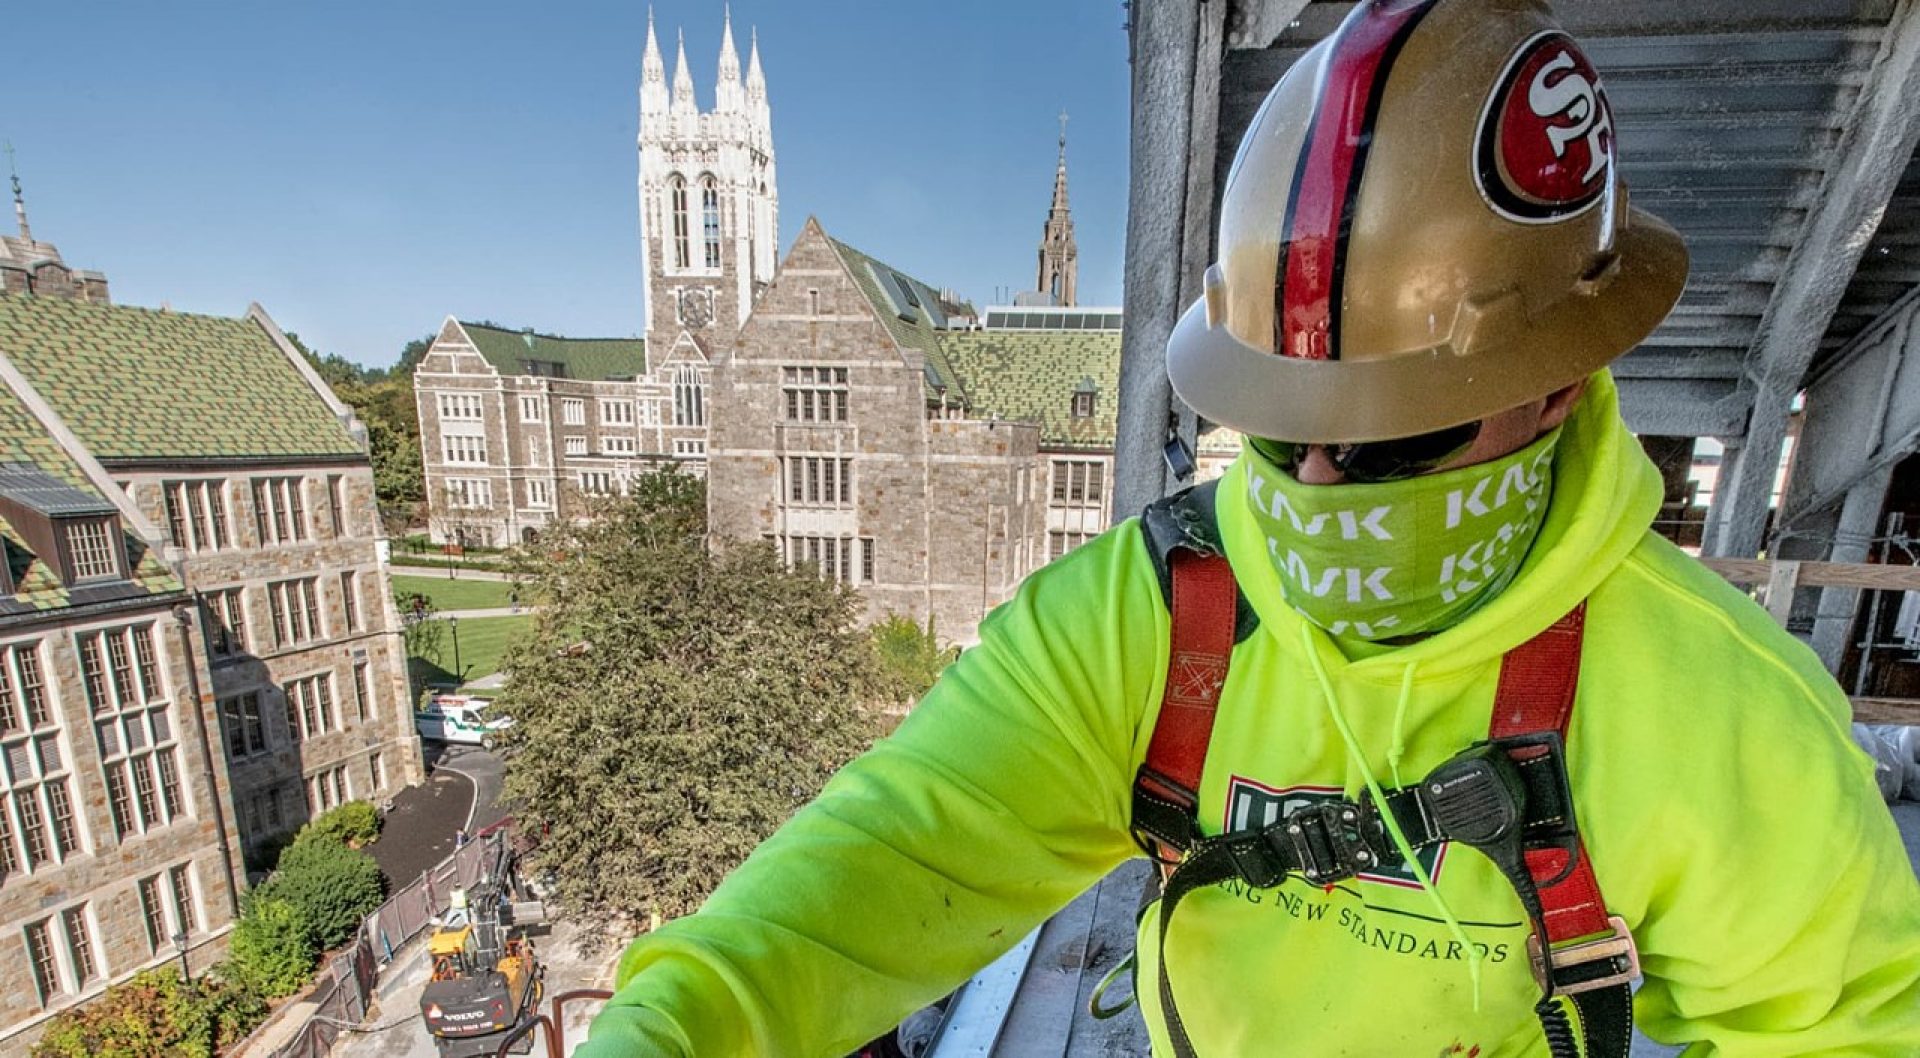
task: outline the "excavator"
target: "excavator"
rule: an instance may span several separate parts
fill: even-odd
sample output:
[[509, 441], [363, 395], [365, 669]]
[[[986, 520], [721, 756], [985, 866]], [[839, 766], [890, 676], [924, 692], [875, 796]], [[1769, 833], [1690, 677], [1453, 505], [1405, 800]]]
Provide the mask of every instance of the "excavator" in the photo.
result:
[[[511, 935], [516, 922], [514, 897], [521, 888], [514, 851], [504, 828], [485, 835], [487, 865], [477, 884], [454, 892], [450, 907], [428, 941], [433, 971], [420, 999], [424, 1025], [435, 1040], [440, 1058], [477, 1058], [496, 1054], [508, 1035], [536, 1016], [543, 991], [543, 970], [525, 933]], [[528, 1034], [513, 1049], [513, 1053], [528, 1053], [534, 1041]]]

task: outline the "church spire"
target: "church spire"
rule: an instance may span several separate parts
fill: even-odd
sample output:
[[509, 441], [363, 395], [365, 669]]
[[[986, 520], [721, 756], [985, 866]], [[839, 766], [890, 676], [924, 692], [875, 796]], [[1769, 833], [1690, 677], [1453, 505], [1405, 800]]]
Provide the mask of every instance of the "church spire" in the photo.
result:
[[723, 7], [723, 35], [718, 62], [718, 77], [716, 95], [716, 109], [728, 112], [738, 110], [741, 102], [740, 63], [731, 27], [730, 4]]
[[29, 243], [34, 242], [27, 218], [22, 188], [14, 158], [14, 150], [9, 140], [6, 146], [16, 216], [20, 238]]
[[649, 6], [646, 42], [641, 90], [641, 108], [643, 114], [663, 112], [668, 109], [670, 101], [667, 88], [665, 67], [657, 40], [652, 10]]
[[678, 34], [678, 47], [672, 89], [671, 107], [676, 112], [696, 113], [698, 108], [693, 82], [689, 70], [684, 45], [684, 31]]
[[1076, 304], [1077, 270], [1077, 254], [1069, 208], [1066, 159], [1066, 124], [1069, 116], [1063, 111], [1060, 115], [1059, 149], [1052, 200], [1039, 249], [1038, 291], [1050, 295], [1055, 305], [1070, 306]]

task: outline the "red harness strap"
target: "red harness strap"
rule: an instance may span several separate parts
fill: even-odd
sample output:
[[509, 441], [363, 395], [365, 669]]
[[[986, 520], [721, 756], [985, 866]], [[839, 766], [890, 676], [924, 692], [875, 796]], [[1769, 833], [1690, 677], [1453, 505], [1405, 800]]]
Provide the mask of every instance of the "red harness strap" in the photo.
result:
[[[1557, 622], [1506, 654], [1501, 668], [1489, 738], [1496, 739], [1553, 731], [1565, 742], [1577, 688], [1584, 629], [1584, 601]], [[1598, 933], [1610, 932], [1612, 928], [1583, 843], [1576, 840], [1576, 861], [1569, 872], [1566, 851], [1554, 849], [1530, 851], [1525, 855], [1544, 907], [1550, 942], [1555, 944]]]
[[1170, 551], [1172, 594], [1169, 665], [1161, 709], [1138, 782], [1147, 792], [1171, 802], [1192, 816], [1196, 809], [1198, 789], [1234, 641], [1236, 592], [1231, 568], [1224, 556], [1180, 548]]

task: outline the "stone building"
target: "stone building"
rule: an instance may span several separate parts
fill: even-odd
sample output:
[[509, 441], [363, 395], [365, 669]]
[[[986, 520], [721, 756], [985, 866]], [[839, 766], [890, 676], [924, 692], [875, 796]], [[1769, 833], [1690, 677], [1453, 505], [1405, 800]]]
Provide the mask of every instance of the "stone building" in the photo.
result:
[[575, 339], [447, 319], [415, 375], [432, 540], [488, 546], [525, 542], [554, 520], [577, 510], [582, 497], [621, 491], [635, 473], [669, 462], [697, 475], [705, 472], [710, 365], [715, 349], [731, 339], [773, 277], [777, 256], [778, 195], [767, 86], [755, 37], [743, 75], [729, 19], [724, 20], [713, 109], [701, 111], [681, 40], [670, 83], [650, 16], [640, 91], [638, 190], [646, 338]]
[[211, 680], [192, 597], [165, 558], [162, 535], [77, 441], [67, 425], [11, 363], [0, 358], [0, 622], [0, 957], [16, 969], [13, 986], [0, 993], [0, 1054], [25, 1054], [44, 1018], [137, 971], [221, 941], [233, 919], [242, 880], [227, 770], [198, 703]]
[[0, 1055], [24, 1053], [44, 1018], [184, 949], [202, 964], [223, 949], [251, 852], [347, 799], [381, 800], [423, 776], [397, 619], [387, 583], [363, 429], [260, 308], [231, 319], [109, 305], [104, 282], [42, 283], [51, 268], [76, 276], [22, 226], [20, 239], [42, 256], [31, 285], [0, 294], [0, 649], [0, 959], [27, 969], [0, 1003]]
[[573, 339], [504, 329], [447, 319], [414, 373], [433, 540], [473, 546], [499, 546], [530, 541], [555, 520], [578, 515], [587, 498], [623, 491], [632, 476], [656, 464], [672, 462], [695, 473], [704, 473], [706, 450], [706, 357], [682, 343], [650, 372], [643, 339]]
[[709, 521], [716, 532], [770, 541], [792, 564], [808, 563], [862, 591], [873, 619], [892, 612], [935, 623], [942, 637], [968, 642], [984, 612], [1008, 597], [1026, 574], [1105, 528], [1111, 516], [1108, 497], [1119, 349], [1117, 313], [1098, 309], [1001, 313], [1011, 327], [982, 328], [977, 311], [945, 292], [832, 238], [811, 218], [734, 343], [715, 360], [709, 446]]
[[399, 625], [388, 586], [363, 429], [258, 305], [242, 318], [213, 317], [44, 297], [0, 296], [0, 353], [32, 384], [166, 541], [166, 552], [201, 605], [212, 672], [208, 692], [232, 775], [234, 815], [249, 849], [345, 799], [381, 799], [422, 777]]

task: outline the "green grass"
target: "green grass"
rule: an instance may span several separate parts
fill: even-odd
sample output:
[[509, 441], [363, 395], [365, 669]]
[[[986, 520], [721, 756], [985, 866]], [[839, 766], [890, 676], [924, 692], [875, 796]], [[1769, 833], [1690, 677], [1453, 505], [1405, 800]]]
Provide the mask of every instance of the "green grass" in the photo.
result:
[[402, 601], [401, 609], [404, 614], [409, 607], [405, 603], [415, 594], [425, 595], [430, 601], [432, 608], [438, 611], [480, 609], [509, 607], [513, 585], [500, 581], [400, 575], [393, 575], [390, 579], [394, 592]]
[[438, 662], [422, 658], [411, 659], [410, 670], [415, 680], [435, 684], [465, 684], [497, 672], [503, 655], [511, 644], [532, 632], [533, 615], [466, 619], [458, 622], [459, 664], [463, 671], [457, 674], [453, 670], [455, 662], [453, 629], [449, 628], [442, 637]]

